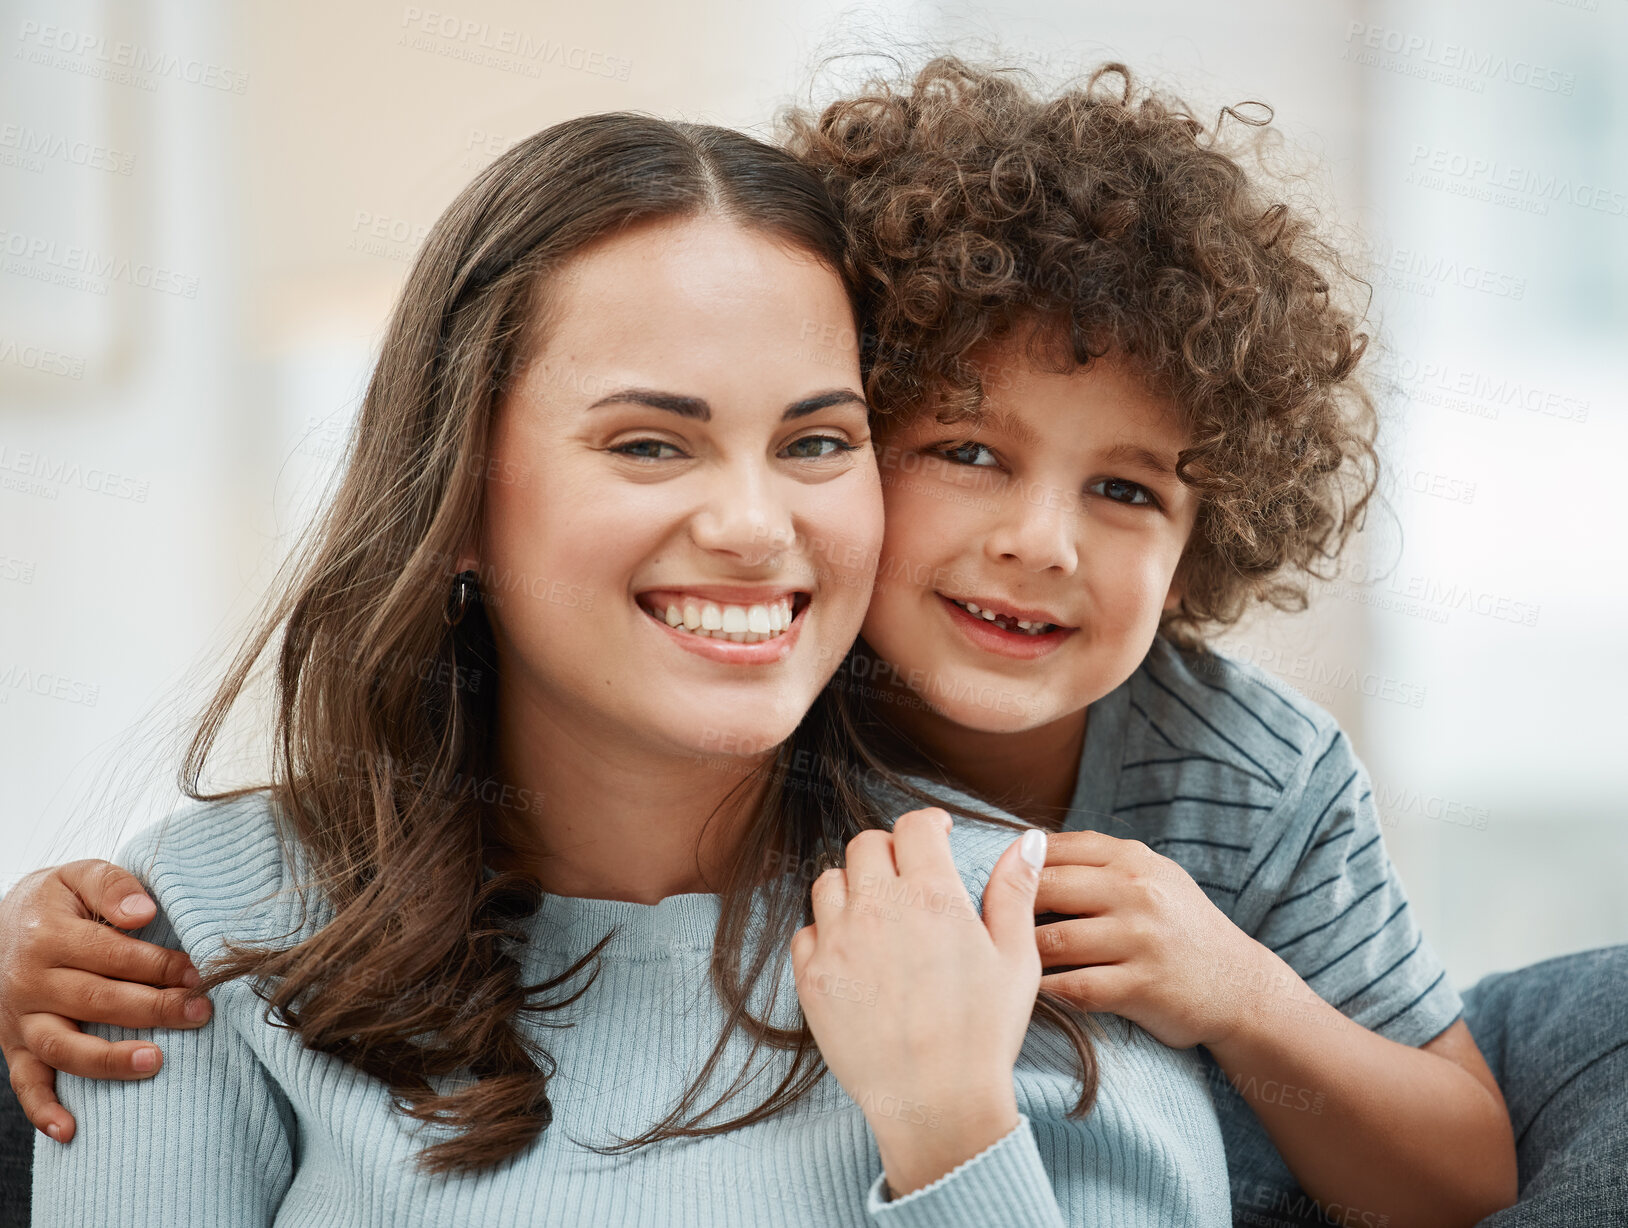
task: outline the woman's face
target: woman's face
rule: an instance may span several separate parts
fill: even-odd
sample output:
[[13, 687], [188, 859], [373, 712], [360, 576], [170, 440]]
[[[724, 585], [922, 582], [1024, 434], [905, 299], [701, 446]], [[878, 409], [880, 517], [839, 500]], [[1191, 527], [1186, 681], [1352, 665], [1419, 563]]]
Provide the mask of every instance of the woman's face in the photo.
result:
[[861, 388], [852, 310], [837, 275], [810, 255], [726, 220], [701, 218], [639, 225], [588, 247], [555, 276], [546, 339], [496, 413], [486, 465], [488, 489], [479, 556], [481, 586], [499, 648], [504, 699], [593, 738], [667, 754], [752, 755], [788, 738], [856, 638], [871, 591], [882, 530], [882, 503]]
[[886, 534], [875, 593], [862, 630], [867, 643], [934, 712], [958, 725], [986, 732], [1016, 732], [1041, 726], [1083, 709], [1129, 677], [1150, 647], [1163, 610], [1180, 599], [1174, 574], [1196, 517], [1197, 497], [1175, 477], [1174, 462], [1186, 439], [1170, 404], [1150, 392], [1120, 361], [1100, 360], [1073, 374], [1051, 374], [1026, 360], [1018, 343], [1005, 343], [975, 355], [984, 371], [985, 421], [946, 426], [927, 414], [905, 423], [878, 440], [886, 509]]

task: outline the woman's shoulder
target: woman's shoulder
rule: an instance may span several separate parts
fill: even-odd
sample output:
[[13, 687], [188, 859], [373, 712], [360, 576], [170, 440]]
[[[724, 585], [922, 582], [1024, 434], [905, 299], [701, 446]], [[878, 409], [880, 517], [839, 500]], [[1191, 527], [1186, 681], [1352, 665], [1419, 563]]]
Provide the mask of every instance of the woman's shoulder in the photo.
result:
[[182, 944], [197, 957], [200, 948], [213, 947], [225, 936], [240, 941], [256, 941], [287, 934], [299, 926], [299, 910], [275, 804], [269, 790], [260, 789], [211, 800], [193, 801], [127, 839], [114, 858], [145, 885]]

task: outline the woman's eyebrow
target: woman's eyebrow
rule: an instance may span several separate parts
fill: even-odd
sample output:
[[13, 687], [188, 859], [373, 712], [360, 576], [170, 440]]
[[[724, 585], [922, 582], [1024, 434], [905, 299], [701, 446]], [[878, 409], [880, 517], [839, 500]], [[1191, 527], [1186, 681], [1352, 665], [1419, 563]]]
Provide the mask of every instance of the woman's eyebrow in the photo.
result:
[[861, 395], [851, 389], [841, 388], [822, 392], [795, 402], [788, 406], [782, 417], [782, 421], [797, 418], [822, 409], [849, 403], [855, 404], [868, 412], [869, 408], [868, 404]]
[[[711, 419], [711, 408], [707, 401], [701, 398], [644, 388], [628, 388], [616, 391], [592, 403], [589, 410], [608, 404], [639, 404], [675, 413], [683, 417], [705, 422]], [[799, 400], [788, 406], [782, 416], [783, 421], [797, 418], [838, 404], [853, 403], [867, 409], [867, 404], [857, 392], [845, 388], [825, 391]]]

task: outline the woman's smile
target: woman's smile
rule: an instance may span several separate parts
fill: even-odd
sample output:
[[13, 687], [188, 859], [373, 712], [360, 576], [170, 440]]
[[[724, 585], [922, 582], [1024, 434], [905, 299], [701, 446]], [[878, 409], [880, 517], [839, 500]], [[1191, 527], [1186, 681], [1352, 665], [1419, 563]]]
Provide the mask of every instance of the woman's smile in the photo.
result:
[[638, 594], [637, 603], [657, 629], [679, 647], [704, 658], [725, 664], [754, 665], [780, 662], [794, 651], [812, 599], [810, 591], [783, 588], [765, 589], [716, 585], [652, 589]]

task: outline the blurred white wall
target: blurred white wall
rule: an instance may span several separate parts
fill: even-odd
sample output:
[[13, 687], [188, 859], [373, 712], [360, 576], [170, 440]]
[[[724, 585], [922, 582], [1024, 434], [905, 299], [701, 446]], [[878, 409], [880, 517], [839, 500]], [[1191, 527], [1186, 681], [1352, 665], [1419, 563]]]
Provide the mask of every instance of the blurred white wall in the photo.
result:
[[1628, 937], [1628, 819], [1617, 793], [1618, 692], [1628, 675], [1619, 627], [1628, 606], [1618, 461], [1628, 440], [1628, 6], [1620, 0], [1510, 0], [1473, 4], [1285, 0], [879, 5], [627, 2], [573, 6], [459, 0], [453, 9], [388, 3], [220, 5], [0, 1], [0, 789], [0, 888], [44, 861], [111, 851], [114, 830], [169, 808], [173, 765], [153, 751], [168, 714], [195, 702], [335, 463], [384, 318], [421, 235], [474, 171], [514, 140], [570, 115], [622, 108], [757, 128], [806, 84], [821, 52], [942, 42], [990, 48], [1050, 79], [1115, 57], [1210, 109], [1252, 98], [1271, 103], [1296, 157], [1322, 166], [1319, 188], [1377, 268], [1373, 312], [1385, 353], [1387, 498], [1341, 576], [1303, 616], [1254, 618], [1227, 642], [1336, 712], [1369, 762], [1395, 856], [1427, 931], [1462, 986], [1486, 971]]

